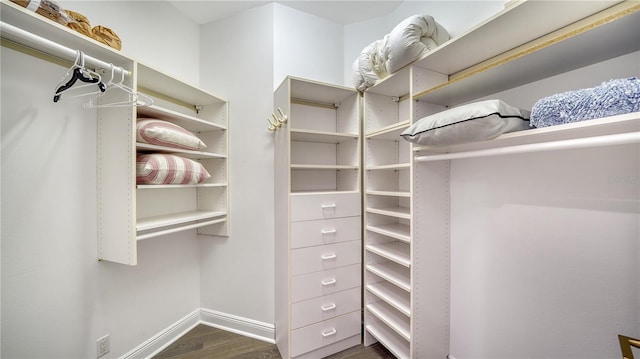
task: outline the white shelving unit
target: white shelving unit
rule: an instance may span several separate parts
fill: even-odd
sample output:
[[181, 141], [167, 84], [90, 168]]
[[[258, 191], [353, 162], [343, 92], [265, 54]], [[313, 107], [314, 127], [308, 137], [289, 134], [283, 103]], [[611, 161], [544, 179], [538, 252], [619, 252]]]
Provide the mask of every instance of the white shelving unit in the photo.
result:
[[[196, 229], [198, 234], [221, 236], [228, 236], [228, 121], [226, 101], [190, 85], [184, 83], [140, 63], [134, 62], [132, 69], [133, 76], [131, 86], [155, 101], [151, 107], [123, 108], [106, 108], [98, 110], [99, 202], [99, 225], [100, 259], [136, 265], [136, 241], [176, 232]], [[212, 176], [203, 183], [194, 185], [135, 185], [135, 156], [142, 153], [168, 153], [188, 158], [201, 162]], [[135, 142], [135, 122], [138, 118], [154, 118], [174, 123], [196, 134], [208, 147], [202, 151], [183, 150]]]
[[[638, 142], [639, 114], [631, 114], [573, 124], [507, 134], [490, 141], [438, 148], [410, 145], [400, 138], [400, 133], [412, 123], [425, 116], [456, 105], [618, 56], [640, 50], [637, 34], [640, 10], [637, 2], [610, 3], [594, 2], [577, 6], [568, 2], [546, 3], [528, 1], [514, 4], [471, 30], [433, 50], [415, 62], [366, 90], [364, 94], [364, 226], [365, 346], [378, 341], [399, 358], [445, 358], [449, 354], [450, 330], [450, 197], [450, 160], [565, 148], [576, 148]], [[528, 21], [542, 18], [546, 21]]]
[[[137, 264], [137, 241], [180, 231], [196, 229], [200, 234], [228, 236], [228, 118], [227, 101], [138, 62], [124, 54], [6, 0], [1, 1], [2, 22], [21, 29], [66, 48], [83, 51], [87, 55], [107, 63], [111, 63], [129, 72], [123, 84], [154, 99], [154, 105], [147, 107], [107, 107], [98, 109], [97, 137], [98, 241], [98, 259], [131, 265]], [[170, 153], [200, 161], [212, 176], [205, 183], [196, 185], [136, 185], [135, 167], [136, 153], [153, 152]], [[152, 117], [172, 122], [195, 133], [207, 146], [206, 151], [188, 151], [136, 143], [135, 125], [137, 117]], [[2, 33], [3, 40], [13, 41], [12, 45], [30, 54], [66, 65], [66, 61], [49, 54], [37, 41], [27, 41]], [[128, 101], [128, 94], [122, 91], [107, 91], [100, 99], [101, 103]], [[95, 68], [109, 74], [111, 68]]]
[[[276, 342], [283, 358], [320, 358], [359, 344], [361, 340], [361, 246], [360, 136], [359, 95], [354, 89], [292, 77], [287, 77], [276, 91], [274, 114], [278, 114], [284, 122], [275, 131], [275, 223], [276, 247], [275, 252]], [[286, 115], [285, 121], [278, 109]]]

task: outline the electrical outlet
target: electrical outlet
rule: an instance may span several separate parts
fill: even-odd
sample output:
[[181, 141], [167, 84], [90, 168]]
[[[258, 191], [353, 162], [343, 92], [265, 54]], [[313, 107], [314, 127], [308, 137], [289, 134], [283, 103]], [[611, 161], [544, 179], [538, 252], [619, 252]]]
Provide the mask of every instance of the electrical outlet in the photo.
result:
[[103, 356], [109, 352], [110, 350], [110, 338], [108, 334], [98, 339], [97, 340], [97, 358], [99, 358]]

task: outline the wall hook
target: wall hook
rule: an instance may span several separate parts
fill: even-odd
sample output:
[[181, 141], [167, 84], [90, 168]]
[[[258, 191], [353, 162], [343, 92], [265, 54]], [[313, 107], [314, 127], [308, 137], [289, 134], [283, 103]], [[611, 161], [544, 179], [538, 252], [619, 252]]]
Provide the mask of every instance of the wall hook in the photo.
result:
[[286, 116], [280, 107], [278, 107], [278, 111], [282, 117], [282, 123], [287, 123], [288, 119], [287, 114]]

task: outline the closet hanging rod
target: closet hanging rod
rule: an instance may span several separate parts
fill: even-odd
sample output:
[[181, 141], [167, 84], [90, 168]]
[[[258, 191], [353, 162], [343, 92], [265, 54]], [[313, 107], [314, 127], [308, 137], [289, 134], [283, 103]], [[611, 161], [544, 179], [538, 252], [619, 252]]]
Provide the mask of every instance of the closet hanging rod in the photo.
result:
[[528, 144], [505, 147], [455, 153], [451, 153], [431, 155], [415, 156], [415, 162], [424, 162], [470, 158], [495, 156], [502, 155], [528, 153], [558, 150], [574, 149], [638, 143], [640, 142], [640, 132], [625, 133], [590, 137]]
[[[77, 51], [68, 47], [31, 33], [22, 29], [0, 21], [0, 36], [4, 38], [25, 46], [68, 61], [73, 63], [77, 55]], [[84, 56], [85, 64], [96, 69], [111, 69], [111, 64], [86, 54]], [[120, 76], [123, 71], [126, 76], [131, 76], [130, 72], [120, 67], [116, 66], [114, 75]]]

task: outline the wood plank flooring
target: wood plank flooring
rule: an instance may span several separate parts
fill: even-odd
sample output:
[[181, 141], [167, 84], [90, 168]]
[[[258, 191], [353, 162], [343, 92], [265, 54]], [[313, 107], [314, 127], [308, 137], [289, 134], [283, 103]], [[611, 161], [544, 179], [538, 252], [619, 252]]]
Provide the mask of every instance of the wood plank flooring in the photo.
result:
[[[204, 325], [198, 325], [171, 345], [156, 355], [152, 359], [199, 359], [203, 358], [228, 359], [282, 359], [276, 345]], [[395, 359], [380, 343], [367, 347], [361, 345], [330, 356], [325, 359]]]

